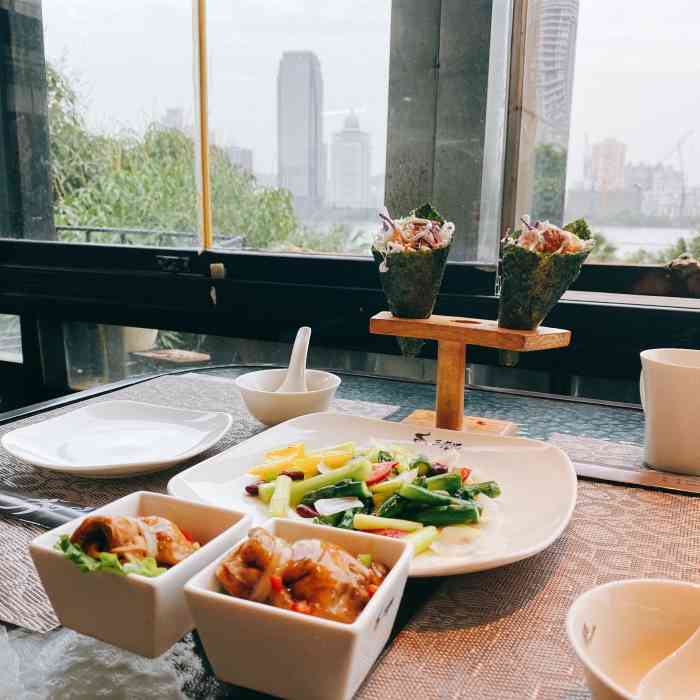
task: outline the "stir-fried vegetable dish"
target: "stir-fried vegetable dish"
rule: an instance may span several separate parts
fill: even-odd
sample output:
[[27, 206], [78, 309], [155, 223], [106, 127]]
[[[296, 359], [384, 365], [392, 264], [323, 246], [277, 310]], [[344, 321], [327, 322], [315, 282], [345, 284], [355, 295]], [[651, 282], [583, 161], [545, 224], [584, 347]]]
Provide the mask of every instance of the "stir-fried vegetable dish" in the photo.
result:
[[293, 510], [297, 516], [313, 519], [315, 523], [341, 528], [369, 531], [386, 536], [411, 538], [416, 554], [429, 549], [438, 536], [438, 528], [457, 525], [478, 525], [483, 517], [482, 497], [497, 498], [502, 493], [496, 481], [474, 481], [471, 469], [465, 465], [444, 463], [421, 454], [413, 445], [392, 445], [357, 448], [354, 443], [346, 443], [320, 450], [308, 451], [302, 442], [266, 454], [263, 462], [253, 467], [248, 473], [256, 479], [245, 487], [247, 493], [266, 503], [271, 517], [288, 517]]

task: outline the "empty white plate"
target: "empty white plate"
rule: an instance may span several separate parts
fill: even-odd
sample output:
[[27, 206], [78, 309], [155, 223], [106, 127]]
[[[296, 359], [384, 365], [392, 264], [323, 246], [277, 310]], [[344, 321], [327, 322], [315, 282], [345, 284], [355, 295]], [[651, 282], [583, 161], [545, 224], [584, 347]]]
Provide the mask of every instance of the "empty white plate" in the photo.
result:
[[119, 477], [146, 473], [161, 470], [201, 453], [217, 442], [231, 426], [232, 416], [222, 412], [207, 412], [173, 408], [125, 400], [118, 400], [88, 405], [70, 412], [10, 432], [2, 437], [1, 444], [12, 455], [36, 466], [73, 475], [93, 477]]
[[[454, 545], [451, 538], [462, 533], [462, 528], [449, 528], [441, 534], [439, 550], [421, 554], [412, 561], [410, 576], [440, 576], [487, 570], [527, 558], [543, 550], [559, 537], [571, 518], [576, 501], [577, 478], [570, 460], [559, 448], [547, 443], [529, 439], [454, 432], [435, 428], [416, 446], [419, 450], [431, 443], [435, 446], [453, 446], [459, 450], [461, 464], [472, 468], [479, 479], [499, 481], [503, 495], [492, 501], [488, 518], [472, 543]], [[251, 513], [256, 525], [268, 519], [267, 509], [260, 500], [246, 495], [243, 488], [254, 479], [244, 474], [261, 460], [265, 451], [302, 441], [311, 450], [351, 440], [361, 447], [376, 439], [388, 443], [420, 440], [421, 429], [411, 425], [348, 415], [319, 413], [304, 416], [282, 423], [180, 473], [169, 481], [168, 492], [184, 499], [198, 500]]]

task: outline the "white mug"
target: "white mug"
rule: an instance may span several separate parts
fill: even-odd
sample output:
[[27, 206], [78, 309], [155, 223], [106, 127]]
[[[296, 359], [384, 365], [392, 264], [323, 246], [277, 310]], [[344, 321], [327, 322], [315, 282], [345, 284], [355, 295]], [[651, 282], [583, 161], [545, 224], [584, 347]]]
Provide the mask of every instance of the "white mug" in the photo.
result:
[[640, 380], [640, 393], [645, 416], [645, 464], [656, 469], [700, 476], [700, 350], [682, 349], [651, 349], [641, 352], [642, 372]]

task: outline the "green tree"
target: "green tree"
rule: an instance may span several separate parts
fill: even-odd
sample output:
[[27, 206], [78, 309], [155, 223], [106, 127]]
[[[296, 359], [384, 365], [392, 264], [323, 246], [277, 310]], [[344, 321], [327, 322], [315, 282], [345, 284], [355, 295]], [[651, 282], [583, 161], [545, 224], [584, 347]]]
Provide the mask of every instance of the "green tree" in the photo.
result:
[[[55, 221], [57, 225], [152, 229], [194, 233], [197, 229], [197, 214], [193, 139], [183, 132], [152, 123], [140, 134], [126, 131], [108, 135], [92, 133], [87, 127], [78, 93], [64, 72], [49, 64], [47, 69], [49, 121]], [[259, 187], [252, 175], [232, 164], [222, 149], [214, 146], [210, 150], [210, 168], [213, 223], [215, 233], [244, 236], [247, 247], [266, 248], [282, 245], [300, 230], [289, 191]], [[144, 241], [142, 237], [131, 241], [127, 236], [127, 242], [153, 243], [155, 239]]]
[[567, 150], [550, 144], [541, 144], [535, 147], [535, 159], [533, 188], [531, 218], [538, 220], [548, 220], [559, 225], [563, 220], [566, 179]]

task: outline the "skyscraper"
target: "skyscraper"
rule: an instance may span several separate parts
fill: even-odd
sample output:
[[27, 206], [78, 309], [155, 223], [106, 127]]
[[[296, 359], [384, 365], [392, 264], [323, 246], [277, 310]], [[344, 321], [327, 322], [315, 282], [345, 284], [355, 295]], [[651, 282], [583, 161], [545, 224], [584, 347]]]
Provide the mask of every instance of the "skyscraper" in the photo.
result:
[[292, 51], [283, 53], [279, 67], [277, 86], [278, 90], [278, 184], [292, 193], [297, 208], [302, 212], [308, 212], [321, 205], [323, 201], [325, 170], [323, 163], [323, 126], [322, 122], [323, 100], [323, 85], [320, 63], [317, 56], [312, 51]]
[[334, 134], [332, 143], [331, 198], [334, 205], [339, 207], [358, 208], [368, 208], [370, 195], [370, 135], [360, 130], [358, 116], [352, 111], [346, 118], [343, 130]]
[[535, 71], [538, 124], [537, 142], [559, 146], [564, 149], [568, 148], [574, 72], [576, 38], [579, 9], [579, 0], [537, 0], [534, 15], [536, 24], [536, 60], [534, 64]]
[[591, 171], [593, 189], [600, 192], [619, 191], [625, 189], [625, 168], [627, 145], [611, 138], [599, 142], [592, 144]]

